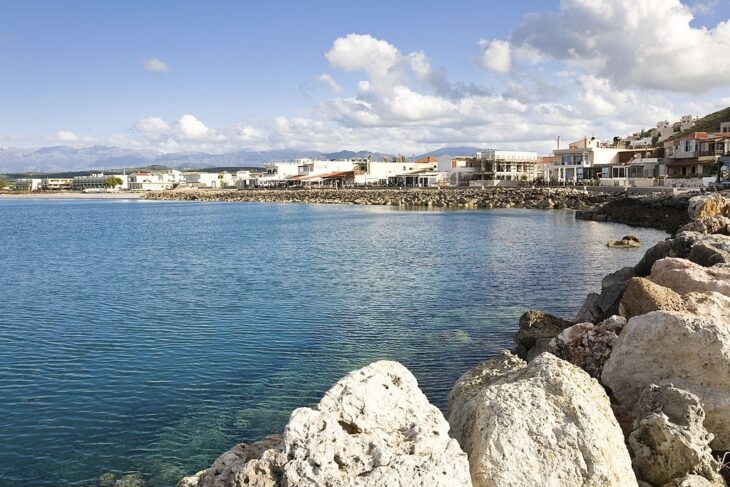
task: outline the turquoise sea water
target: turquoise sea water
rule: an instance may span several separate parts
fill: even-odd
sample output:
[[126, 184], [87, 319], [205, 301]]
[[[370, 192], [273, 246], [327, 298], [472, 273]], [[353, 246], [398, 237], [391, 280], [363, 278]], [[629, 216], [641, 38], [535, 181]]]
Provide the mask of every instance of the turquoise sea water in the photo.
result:
[[519, 210], [461, 211], [404, 211], [375, 207], [315, 205], [92, 201], [0, 200], [0, 486], [96, 485], [103, 472], [141, 472], [151, 486], [173, 485], [182, 475], [197, 471], [238, 441], [250, 441], [281, 429], [294, 407], [315, 404], [323, 392], [347, 371], [379, 359], [399, 360], [409, 367], [432, 402], [443, 408], [452, 382], [470, 366], [508, 346], [521, 312], [534, 307], [572, 318], [587, 293], [600, 287], [600, 276], [639, 259], [644, 250], [606, 249], [606, 241], [631, 233], [641, 237], [645, 247], [665, 237], [662, 232], [575, 220], [571, 212]]

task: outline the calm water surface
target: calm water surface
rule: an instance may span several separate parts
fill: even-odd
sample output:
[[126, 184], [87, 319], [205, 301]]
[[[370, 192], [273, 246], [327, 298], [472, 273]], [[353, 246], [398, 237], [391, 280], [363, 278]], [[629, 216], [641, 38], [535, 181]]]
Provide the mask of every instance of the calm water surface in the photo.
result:
[[173, 485], [180, 477], [207, 466], [216, 456], [239, 441], [250, 441], [281, 429], [293, 407], [314, 404], [327, 388], [349, 370], [379, 359], [399, 360], [409, 367], [432, 402], [443, 408], [450, 385], [465, 369], [510, 344], [519, 315], [530, 307], [572, 318], [587, 292], [598, 289], [601, 275], [638, 261], [643, 250], [607, 250], [605, 241], [633, 233], [647, 246], [666, 237], [659, 231], [633, 229], [620, 225], [575, 221], [572, 213], [559, 211], [501, 210], [463, 212], [398, 210], [356, 206], [96, 201], [0, 200], [0, 486], [96, 485], [102, 473], [141, 471], [151, 486]]

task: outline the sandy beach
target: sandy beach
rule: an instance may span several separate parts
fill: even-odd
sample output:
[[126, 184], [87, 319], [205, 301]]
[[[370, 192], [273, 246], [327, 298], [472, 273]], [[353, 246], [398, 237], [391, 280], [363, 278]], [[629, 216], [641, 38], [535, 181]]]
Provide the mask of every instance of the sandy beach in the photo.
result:
[[135, 200], [143, 198], [144, 193], [132, 192], [106, 193], [62, 192], [30, 192], [26, 193], [0, 193], [0, 198], [13, 198], [36, 199], [91, 199], [96, 200], [105, 199]]

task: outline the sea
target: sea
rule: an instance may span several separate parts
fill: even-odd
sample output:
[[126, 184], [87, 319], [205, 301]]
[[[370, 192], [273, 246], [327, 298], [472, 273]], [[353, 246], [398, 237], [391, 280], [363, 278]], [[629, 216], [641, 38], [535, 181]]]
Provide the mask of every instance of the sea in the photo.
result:
[[600, 290], [601, 276], [640, 260], [643, 249], [607, 249], [606, 242], [632, 233], [641, 239], [644, 249], [668, 236], [661, 231], [576, 220], [572, 211], [515, 209], [474, 211], [406, 210], [375, 206], [38, 199], [0, 199], [0, 486], [98, 486], [101, 478], [137, 474], [150, 487], [174, 485], [181, 477], [204, 468], [226, 449], [282, 430], [293, 408], [315, 405], [324, 392], [348, 371], [382, 359], [401, 361], [412, 371], [430, 401], [445, 411], [447, 394], [455, 380], [470, 367], [514, 345], [512, 339], [521, 313], [535, 308], [572, 319], [588, 293]]

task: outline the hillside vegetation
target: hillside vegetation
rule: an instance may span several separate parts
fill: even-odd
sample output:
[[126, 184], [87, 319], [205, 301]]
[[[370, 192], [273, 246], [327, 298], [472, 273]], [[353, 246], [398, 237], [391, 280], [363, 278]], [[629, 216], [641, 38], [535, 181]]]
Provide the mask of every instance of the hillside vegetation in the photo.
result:
[[695, 132], [720, 132], [720, 123], [730, 121], [730, 107], [729, 107], [707, 115], [697, 120], [691, 129], [678, 133], [669, 138], [669, 140], [675, 139]]

